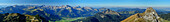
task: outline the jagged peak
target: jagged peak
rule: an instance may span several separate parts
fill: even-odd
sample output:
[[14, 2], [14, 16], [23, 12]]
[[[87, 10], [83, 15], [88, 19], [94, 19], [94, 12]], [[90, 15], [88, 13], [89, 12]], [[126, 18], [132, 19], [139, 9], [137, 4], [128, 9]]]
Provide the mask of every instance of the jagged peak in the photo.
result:
[[91, 7], [83, 7], [83, 9], [87, 9], [92, 10], [94, 9]]
[[70, 5], [66, 5], [66, 6], [71, 7]]
[[152, 7], [148, 7], [147, 9], [154, 9]]
[[81, 8], [81, 6], [76, 6], [73, 8]]
[[[108, 9], [104, 11], [103, 12], [103, 13], [110, 12], [112, 12], [112, 10]], [[113, 12], [115, 12], [114, 10]]]
[[160, 18], [157, 13], [152, 7], [148, 7], [144, 13], [142, 14], [146, 15], [150, 15], [155, 17], [157, 18], [155, 19]]
[[145, 11], [144, 13], [146, 14], [147, 13], [157, 14], [155, 10], [151, 7], [148, 7]]
[[62, 5], [61, 8], [67, 9], [71, 9], [74, 8], [69, 5]]
[[62, 5], [62, 7], [72, 7], [69, 5]]
[[154, 12], [152, 11], [156, 12], [155, 11], [152, 7], [148, 7], [145, 12]]
[[120, 15], [118, 13], [109, 9], [106, 9], [108, 10], [101, 12], [107, 14], [111, 14]]
[[113, 11], [109, 9], [108, 9], [105, 11]]
[[19, 5], [14, 5], [11, 7], [15, 7]]
[[62, 5], [62, 7], [72, 7], [69, 5]]
[[[148, 7], [145, 11], [144, 13], [138, 13], [129, 17], [122, 21], [120, 22], [128, 22], [139, 20], [145, 22], [150, 22], [148, 21], [157, 22], [161, 22], [163, 20], [160, 20], [160, 18], [156, 12], [152, 7]], [[134, 20], [134, 19], [135, 19], [136, 20]], [[130, 20], [132, 21], [129, 21]]]

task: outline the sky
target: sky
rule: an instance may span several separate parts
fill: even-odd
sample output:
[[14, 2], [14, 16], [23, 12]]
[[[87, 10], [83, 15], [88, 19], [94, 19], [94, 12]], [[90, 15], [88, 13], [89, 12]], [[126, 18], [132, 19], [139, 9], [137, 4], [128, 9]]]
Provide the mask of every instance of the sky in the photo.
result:
[[85, 6], [98, 7], [117, 7], [115, 6], [120, 7], [127, 7], [125, 6], [129, 7], [127, 6], [132, 7], [170, 7], [170, 0], [0, 0], [0, 5], [49, 5], [60, 6], [65, 5], [78, 6]]

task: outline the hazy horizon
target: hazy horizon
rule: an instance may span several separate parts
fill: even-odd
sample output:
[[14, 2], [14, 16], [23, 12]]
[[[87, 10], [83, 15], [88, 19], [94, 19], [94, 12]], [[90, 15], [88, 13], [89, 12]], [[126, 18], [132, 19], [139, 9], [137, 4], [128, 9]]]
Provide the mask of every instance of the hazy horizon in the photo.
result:
[[82, 6], [95, 7], [170, 7], [170, 3], [169, 2], [170, 0], [0, 0], [0, 5], [47, 5], [60, 6], [65, 5], [78, 6]]

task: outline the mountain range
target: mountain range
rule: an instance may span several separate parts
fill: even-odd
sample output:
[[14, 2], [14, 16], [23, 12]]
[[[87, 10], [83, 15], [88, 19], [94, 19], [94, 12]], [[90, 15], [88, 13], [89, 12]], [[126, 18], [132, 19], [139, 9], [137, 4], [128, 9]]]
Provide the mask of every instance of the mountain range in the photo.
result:
[[52, 21], [61, 20], [63, 18], [71, 18], [80, 17], [84, 17], [91, 16], [100, 11], [97, 9], [96, 9], [89, 7], [83, 7], [77, 6], [73, 7], [68, 5], [58, 6], [49, 6], [41, 5], [43, 6], [33, 5], [14, 5], [12, 6], [8, 6], [4, 8], [2, 8], [0, 9], [0, 13], [4, 14], [5, 13], [18, 13], [23, 14], [34, 15], [38, 15], [45, 18], [46, 19]]
[[[121, 13], [118, 13], [109, 9], [105, 11], [101, 12], [98, 13], [93, 16], [88, 17], [74, 21], [71, 22], [167, 22], [165, 20], [158, 16], [157, 11], [156, 13], [156, 9], [155, 11], [152, 7], [148, 7], [145, 11], [141, 13], [137, 13], [128, 17], [125, 16], [127, 15], [118, 15]], [[165, 15], [160, 15], [163, 16]], [[163, 18], [165, 18], [164, 16]]]
[[119, 13], [116, 12], [109, 9], [105, 10], [107, 11], [100, 12], [96, 14], [93, 16], [87, 17], [79, 20], [73, 21], [71, 22], [118, 22], [124, 19], [123, 18], [123, 17], [120, 16]]
[[[33, 17], [39, 16], [40, 17], [36, 18], [40, 20], [38, 21], [43, 21], [39, 19], [42, 18], [45, 20], [43, 20], [44, 22], [47, 21], [47, 22], [50, 21], [55, 21], [56, 22], [57, 21], [69, 19], [76, 19], [80, 17], [81, 18], [82, 17], [86, 17], [84, 18], [80, 19], [73, 21], [75, 20], [70, 20], [73, 22], [119, 22], [132, 16], [135, 14], [135, 17], [132, 18], [137, 18], [136, 15], [138, 16], [139, 15], [147, 15], [145, 13], [148, 11], [152, 11], [157, 13], [153, 13], [157, 15], [156, 16], [158, 15], [161, 14], [165, 14], [170, 13], [170, 11], [160, 10], [152, 8], [151, 9], [147, 9], [133, 8], [103, 8], [95, 9], [97, 8], [88, 7], [74, 6], [74, 7], [69, 5], [57, 6], [53, 6], [39, 5], [12, 5], [14, 6], [9, 6], [2, 8], [0, 8], [0, 13], [3, 14], [10, 13], [11, 14], [16, 13], [20, 15], [28, 15], [25, 17], [32, 16], [30, 17], [34, 16]], [[2, 15], [3, 17], [2, 18], [4, 17], [4, 15]], [[9, 18], [11, 17], [6, 18], [8, 19]], [[151, 16], [154, 17], [155, 17], [155, 16]], [[2, 20], [4, 19], [1, 19], [1, 21]], [[9, 20], [5, 20], [7, 21]]]

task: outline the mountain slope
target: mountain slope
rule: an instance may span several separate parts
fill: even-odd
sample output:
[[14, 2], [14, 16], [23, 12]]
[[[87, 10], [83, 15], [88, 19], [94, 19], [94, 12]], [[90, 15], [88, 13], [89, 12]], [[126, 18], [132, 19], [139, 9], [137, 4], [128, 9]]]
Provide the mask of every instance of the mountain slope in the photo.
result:
[[42, 17], [38, 16], [39, 15], [34, 16], [22, 14], [16, 13], [7, 13], [5, 14], [1, 14], [1, 18], [0, 16], [1, 19], [0, 20], [3, 20], [0, 22], [49, 22], [47, 20]]
[[107, 14], [116, 15], [120, 15], [118, 13], [109, 9], [107, 9], [107, 10], [102, 12], [102, 13]]
[[145, 12], [141, 13], [138, 13], [129, 17], [122, 21], [120, 22], [162, 22], [164, 20], [160, 18], [156, 12], [152, 7], [150, 7], [146, 9]]
[[72, 22], [118, 22], [122, 20], [123, 18], [121, 16], [120, 17], [118, 13], [109, 9], [108, 10], [101, 12], [98, 13], [93, 16], [82, 19], [75, 21]]
[[159, 15], [160, 17], [166, 20], [170, 21], [170, 13], [166, 14], [163, 14]]

